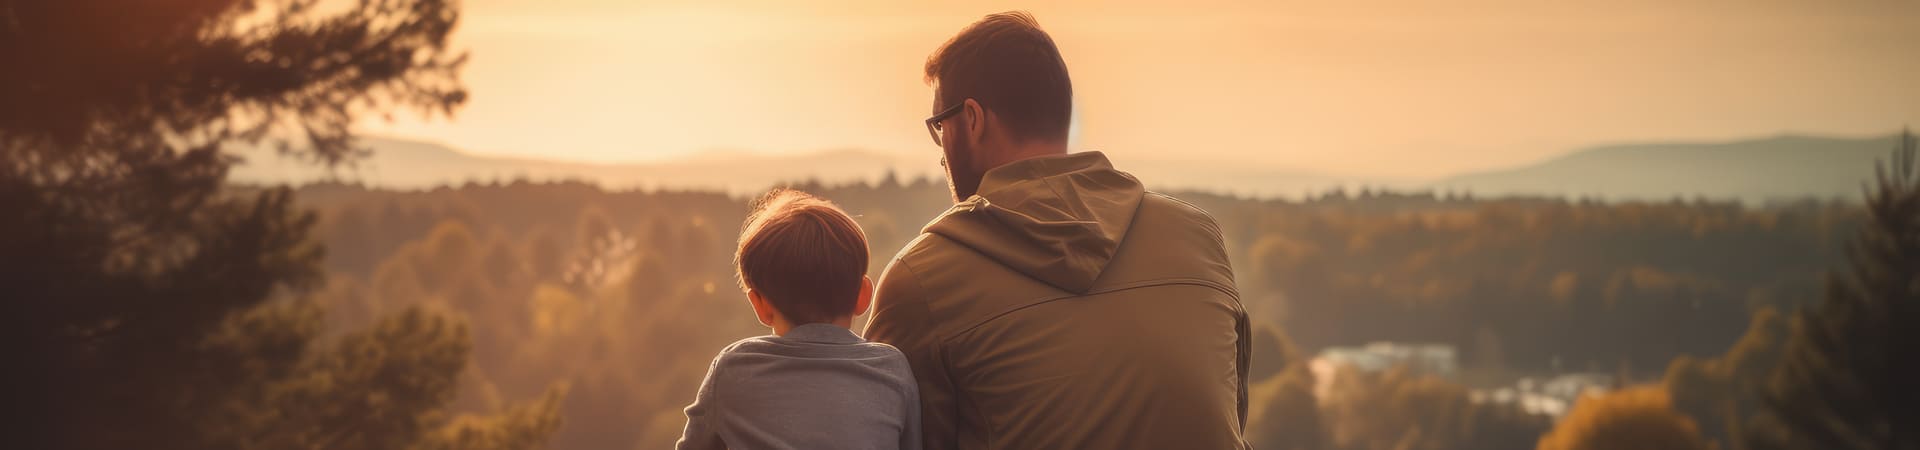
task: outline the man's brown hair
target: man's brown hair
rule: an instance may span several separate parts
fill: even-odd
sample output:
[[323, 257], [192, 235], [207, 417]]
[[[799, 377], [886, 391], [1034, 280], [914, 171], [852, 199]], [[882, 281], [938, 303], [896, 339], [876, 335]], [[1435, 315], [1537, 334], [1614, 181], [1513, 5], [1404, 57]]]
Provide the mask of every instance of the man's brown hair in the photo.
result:
[[739, 239], [735, 262], [742, 287], [756, 291], [793, 325], [828, 322], [853, 314], [869, 264], [869, 251], [864, 233], [855, 221], [831, 202], [799, 191], [776, 188], [760, 199], [747, 219]]
[[1000, 118], [1018, 138], [1066, 139], [1072, 112], [1072, 89], [1066, 66], [1051, 37], [1041, 29], [1032, 15], [1021, 10], [989, 15], [966, 27], [932, 54], [925, 64], [925, 81], [936, 86], [941, 103], [950, 108], [970, 97]]

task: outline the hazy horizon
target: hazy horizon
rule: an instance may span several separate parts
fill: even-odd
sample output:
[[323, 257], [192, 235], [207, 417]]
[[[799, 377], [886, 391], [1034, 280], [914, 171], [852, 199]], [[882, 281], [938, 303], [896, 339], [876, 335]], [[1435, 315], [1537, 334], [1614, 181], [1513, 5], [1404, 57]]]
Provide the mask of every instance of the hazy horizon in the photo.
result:
[[1920, 37], [1920, 4], [1900, 3], [1832, 5], [1784, 2], [1677, 4], [1644, 2], [1549, 5], [1499, 1], [1436, 5], [1397, 1], [1156, 6], [1147, 2], [1091, 5], [1072, 2], [998, 2], [960, 7], [842, 1], [796, 6], [774, 3], [726, 6], [684, 1], [642, 5], [590, 0], [532, 2], [470, 0], [453, 42], [473, 53], [464, 77], [474, 96], [453, 120], [362, 121], [366, 133], [442, 142], [480, 154], [594, 162], [650, 161], [720, 149], [797, 154], [835, 147], [936, 154], [920, 125], [931, 95], [919, 76], [925, 56], [953, 33], [982, 14], [1010, 9], [1030, 9], [1058, 41], [1074, 76], [1078, 107], [1075, 149], [1099, 149], [1125, 159], [1226, 161], [1327, 173], [1418, 179], [1536, 162], [1578, 148], [1626, 142], [1730, 140], [1787, 133], [1848, 136], [1881, 135], [1920, 121], [1920, 86], [1903, 81], [1920, 66], [1911, 56]]
[[[1624, 143], [1576, 148], [1544, 159], [1483, 170], [1449, 173], [1439, 177], [1405, 178], [1335, 174], [1221, 161], [1147, 161], [1117, 157], [1115, 164], [1156, 190], [1202, 192], [1252, 198], [1305, 199], [1330, 193], [1370, 191], [1631, 201], [1689, 199], [1738, 200], [1757, 205], [1813, 199], [1842, 200], [1854, 198], [1869, 169], [1887, 158], [1896, 136], [1845, 137], [1788, 133], [1726, 141], [1679, 141]], [[613, 163], [480, 154], [441, 142], [371, 135], [362, 142], [373, 150], [371, 157], [345, 167], [327, 168], [278, 155], [268, 146], [237, 146], [229, 149], [247, 162], [234, 167], [233, 182], [271, 185], [346, 182], [377, 189], [422, 190], [509, 181], [583, 181], [614, 192], [632, 189], [717, 191], [749, 197], [778, 184], [818, 182], [829, 186], [847, 183], [879, 183], [887, 176], [904, 183], [922, 178], [936, 183], [945, 181], [932, 156], [861, 149], [826, 149], [808, 152], [772, 153], [744, 151], [706, 152], [641, 162]]]
[[[597, 166], [644, 165], [690, 162], [717, 162], [739, 157], [807, 157], [846, 153], [876, 155], [894, 158], [918, 158], [926, 160], [929, 173], [938, 175], [938, 154], [894, 149], [853, 146], [833, 146], [776, 150], [728, 147], [703, 148], [685, 152], [643, 152], [643, 157], [632, 159], [601, 159], [574, 157], [561, 153], [543, 153], [541, 148], [512, 150], [468, 148], [440, 138], [381, 133], [356, 136], [363, 141], [378, 140], [417, 143], [444, 147], [466, 156]], [[1525, 159], [1495, 162], [1484, 167], [1414, 176], [1391, 176], [1367, 172], [1322, 171], [1309, 167], [1289, 165], [1283, 161], [1255, 164], [1254, 168], [1334, 176], [1379, 178], [1408, 182], [1426, 182], [1459, 175], [1520, 168], [1550, 162], [1589, 150], [1626, 146], [1649, 145], [1712, 145], [1781, 138], [1803, 137], [1846, 140], [1882, 138], [1899, 134], [1899, 127], [1886, 130], [1857, 133], [1824, 133], [1790, 130], [1714, 139], [1634, 139], [1590, 142], [1569, 147], [1527, 152]], [[1151, 155], [1128, 155], [1142, 162], [1189, 162], [1205, 164], [1235, 164], [1240, 162], [1225, 159], [1201, 158], [1182, 158]], [[1097, 148], [1074, 148], [1069, 151], [1110, 151]], [[272, 149], [260, 146], [259, 152]]]

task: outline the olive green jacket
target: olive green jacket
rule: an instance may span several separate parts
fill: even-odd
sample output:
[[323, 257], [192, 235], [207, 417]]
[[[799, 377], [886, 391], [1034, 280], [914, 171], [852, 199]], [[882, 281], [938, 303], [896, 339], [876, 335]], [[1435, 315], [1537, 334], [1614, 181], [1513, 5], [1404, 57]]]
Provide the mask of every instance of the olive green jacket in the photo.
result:
[[907, 356], [921, 394], [923, 436], [927, 449], [1082, 449], [1244, 449], [1250, 333], [1217, 223], [1202, 209], [1168, 196], [1146, 191], [1136, 178], [1114, 169], [1101, 152], [1085, 152], [1023, 160], [988, 171], [977, 194], [940, 215], [897, 255], [881, 277], [865, 338], [897, 347]]

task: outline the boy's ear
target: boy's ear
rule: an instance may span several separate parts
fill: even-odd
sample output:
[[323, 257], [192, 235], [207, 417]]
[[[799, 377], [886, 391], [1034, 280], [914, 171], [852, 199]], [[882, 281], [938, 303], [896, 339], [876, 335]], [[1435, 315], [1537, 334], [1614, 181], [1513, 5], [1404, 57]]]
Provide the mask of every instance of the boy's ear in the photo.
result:
[[778, 315], [777, 311], [758, 291], [749, 288], [746, 292], [749, 302], [759, 322], [768, 327], [773, 327]]
[[874, 290], [874, 286], [870, 277], [863, 276], [861, 289], [857, 298], [856, 307], [852, 315], [856, 317], [866, 313], [872, 305]]

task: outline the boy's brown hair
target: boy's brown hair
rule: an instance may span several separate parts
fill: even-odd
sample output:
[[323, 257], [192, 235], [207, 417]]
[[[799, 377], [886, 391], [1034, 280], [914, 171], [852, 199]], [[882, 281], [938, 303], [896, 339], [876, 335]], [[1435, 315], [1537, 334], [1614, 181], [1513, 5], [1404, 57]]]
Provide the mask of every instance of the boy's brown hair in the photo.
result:
[[869, 262], [869, 251], [864, 233], [853, 219], [831, 202], [799, 191], [776, 188], [760, 199], [747, 219], [739, 239], [735, 261], [742, 288], [755, 290], [793, 325], [828, 322], [854, 314]]

